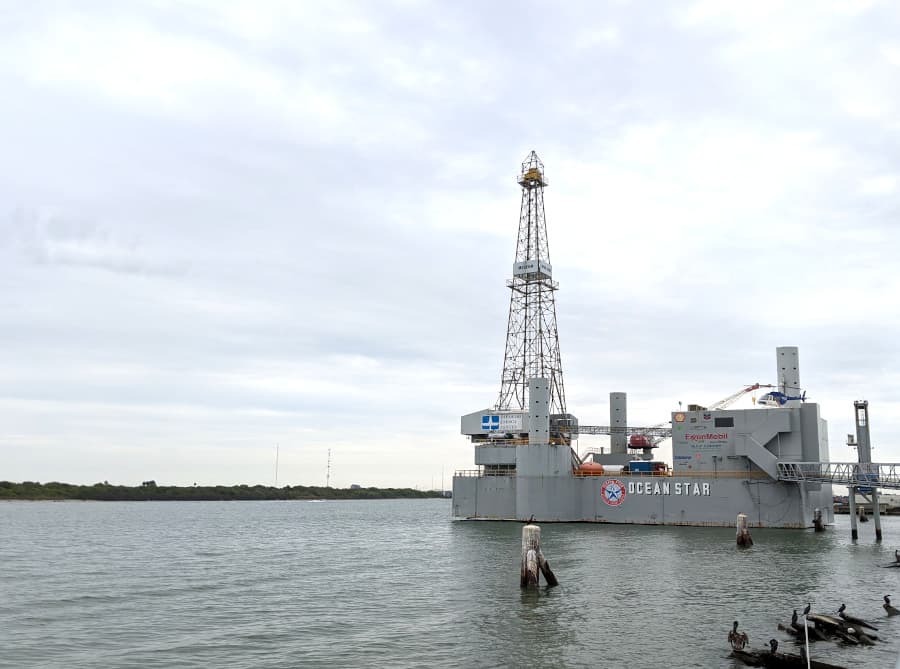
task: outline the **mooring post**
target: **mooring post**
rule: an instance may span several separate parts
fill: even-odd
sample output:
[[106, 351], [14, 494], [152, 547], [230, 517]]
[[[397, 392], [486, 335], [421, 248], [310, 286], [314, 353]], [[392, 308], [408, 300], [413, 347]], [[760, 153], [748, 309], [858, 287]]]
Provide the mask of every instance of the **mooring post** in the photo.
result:
[[821, 532], [825, 530], [822, 518], [821, 508], [816, 508], [814, 511], [813, 524], [816, 532]]
[[753, 546], [753, 541], [749, 529], [746, 514], [741, 513], [737, 515], [736, 530], [736, 540], [737, 546], [743, 548]]
[[558, 586], [558, 581], [551, 569], [549, 563], [539, 551], [540, 569], [549, 587]]
[[856, 496], [857, 490], [856, 486], [850, 486], [849, 488], [848, 505], [848, 512], [850, 517], [851, 533], [851, 539], [855, 541], [858, 540], [857, 510], [856, 505]]
[[539, 583], [539, 559], [538, 557], [540, 549], [540, 526], [529, 524], [523, 527], [522, 536], [522, 553], [521, 574], [520, 587], [537, 586]]
[[876, 542], [882, 542], [882, 533], [879, 504], [878, 491], [877, 487], [873, 486], [871, 496], [873, 508], [873, 516]]
[[522, 557], [520, 587], [537, 587], [539, 583], [539, 573], [543, 573], [548, 586], [555, 586], [559, 583], [543, 555], [540, 546], [540, 537], [541, 531], [539, 526], [529, 523], [523, 527], [522, 538]]

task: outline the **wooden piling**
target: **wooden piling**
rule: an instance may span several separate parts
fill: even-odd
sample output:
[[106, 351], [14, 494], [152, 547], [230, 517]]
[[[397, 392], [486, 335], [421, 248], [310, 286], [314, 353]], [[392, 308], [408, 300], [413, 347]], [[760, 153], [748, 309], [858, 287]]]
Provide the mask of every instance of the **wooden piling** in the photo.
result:
[[523, 527], [522, 536], [522, 544], [521, 587], [527, 587], [531, 586], [536, 587], [539, 583], [539, 560], [538, 556], [540, 549], [540, 526], [528, 524]]
[[559, 583], [543, 555], [540, 546], [540, 537], [541, 531], [539, 526], [532, 524], [528, 524], [523, 527], [522, 538], [522, 554], [520, 587], [538, 587], [540, 574], [543, 574], [548, 586], [555, 586]]
[[738, 547], [745, 548], [753, 545], [753, 541], [750, 533], [746, 514], [741, 513], [737, 515], [736, 530], [736, 542]]
[[822, 518], [822, 513], [820, 508], [817, 508], [814, 510], [813, 525], [816, 532], [821, 532], [825, 531], [825, 527]]

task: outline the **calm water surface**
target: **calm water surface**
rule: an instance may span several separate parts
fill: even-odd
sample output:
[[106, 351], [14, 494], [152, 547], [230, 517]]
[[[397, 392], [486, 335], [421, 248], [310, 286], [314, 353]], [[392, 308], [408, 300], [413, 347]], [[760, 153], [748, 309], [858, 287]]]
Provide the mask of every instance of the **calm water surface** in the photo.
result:
[[755, 547], [743, 552], [734, 548], [734, 530], [596, 525], [543, 525], [543, 549], [562, 585], [552, 590], [521, 592], [518, 583], [521, 524], [450, 521], [448, 500], [325, 502], [0, 503], [0, 667], [265, 667], [693, 667], [734, 669], [725, 640], [732, 620], [738, 619], [756, 648], [772, 637], [790, 643], [775, 626], [811, 600], [815, 611], [832, 612], [844, 601], [852, 614], [878, 621], [883, 642], [873, 648], [843, 648], [827, 641], [813, 645], [813, 657], [853, 667], [892, 668], [900, 650], [900, 616], [887, 620], [880, 605], [883, 594], [900, 595], [900, 569], [882, 569], [900, 543], [900, 518], [885, 518], [883, 545], [874, 544], [873, 523], [861, 525], [861, 541], [851, 543], [846, 515], [826, 533], [754, 530]]

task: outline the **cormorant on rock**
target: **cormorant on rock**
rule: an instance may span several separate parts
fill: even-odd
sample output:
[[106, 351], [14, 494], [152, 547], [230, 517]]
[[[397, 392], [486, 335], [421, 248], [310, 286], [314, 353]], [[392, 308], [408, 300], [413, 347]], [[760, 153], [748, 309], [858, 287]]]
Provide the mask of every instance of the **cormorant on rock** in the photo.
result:
[[771, 655], [772, 654], [776, 654], [778, 647], [778, 642], [776, 639], [772, 638], [769, 642]]
[[809, 614], [811, 610], [811, 603], [808, 603], [803, 611], [803, 615], [805, 616]]
[[890, 596], [885, 594], [883, 607], [887, 613], [888, 616], [892, 616], [900, 614], [900, 610], [892, 606], [890, 600]]
[[728, 635], [728, 640], [730, 643], [733, 650], [742, 650], [750, 640], [747, 634], [743, 632], [738, 632], [738, 621], [734, 621], [733, 628]]

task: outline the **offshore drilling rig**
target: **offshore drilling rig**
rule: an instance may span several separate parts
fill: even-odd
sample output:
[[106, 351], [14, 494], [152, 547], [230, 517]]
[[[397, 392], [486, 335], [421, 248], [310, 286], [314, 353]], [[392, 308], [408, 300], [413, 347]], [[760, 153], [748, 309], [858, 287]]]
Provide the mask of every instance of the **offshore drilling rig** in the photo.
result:
[[[548, 183], [542, 162], [533, 150], [522, 163], [517, 182], [522, 191], [515, 259], [509, 281], [510, 301], [501, 388], [494, 406], [461, 416], [461, 431], [474, 445], [476, 470], [457, 472], [453, 480], [453, 516], [459, 518], [523, 519], [657, 524], [732, 525], [738, 513], [747, 513], [753, 526], [810, 527], [816, 510], [826, 523], [832, 518], [830, 480], [797, 479], [797, 465], [828, 465], [827, 423], [819, 416], [819, 406], [796, 394], [800, 386], [797, 347], [783, 347], [776, 350], [776, 371], [785, 381], [782, 393], [769, 393], [774, 405], [745, 410], [727, 409], [731, 401], [763, 385], [749, 386], [710, 407], [689, 405], [686, 411], [672, 412], [670, 420], [651, 428], [628, 427], [624, 393], [611, 393], [609, 426], [579, 426], [578, 419], [567, 411], [557, 325], [555, 295], [558, 288], [550, 260], [543, 192]], [[611, 453], [591, 455], [584, 463], [571, 447], [578, 434], [605, 434], [611, 436]], [[673, 465], [651, 462], [650, 452], [660, 438], [673, 437]]]

